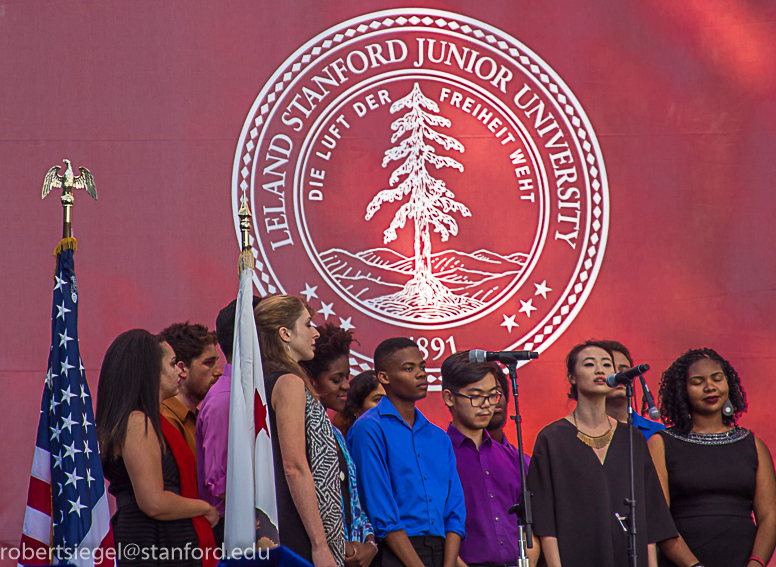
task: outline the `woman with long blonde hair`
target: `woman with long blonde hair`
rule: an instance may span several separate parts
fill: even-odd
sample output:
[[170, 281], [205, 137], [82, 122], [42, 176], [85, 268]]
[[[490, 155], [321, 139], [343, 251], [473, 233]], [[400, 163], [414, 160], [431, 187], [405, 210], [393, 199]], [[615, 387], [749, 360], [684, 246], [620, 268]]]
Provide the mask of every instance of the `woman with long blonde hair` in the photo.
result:
[[254, 311], [259, 336], [272, 435], [280, 542], [318, 567], [344, 567], [345, 539], [337, 446], [331, 424], [306, 373], [298, 363], [313, 358], [316, 338], [320, 335], [311, 321], [316, 312], [301, 298], [288, 295], [273, 295], [262, 300]]

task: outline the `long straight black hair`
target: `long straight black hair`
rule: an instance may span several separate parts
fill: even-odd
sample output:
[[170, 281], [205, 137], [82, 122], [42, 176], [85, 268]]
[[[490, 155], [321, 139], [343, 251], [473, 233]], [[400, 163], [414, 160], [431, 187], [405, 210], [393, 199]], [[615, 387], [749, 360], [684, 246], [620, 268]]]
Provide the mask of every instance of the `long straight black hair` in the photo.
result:
[[146, 417], [146, 431], [150, 422], [156, 434], [163, 452], [165, 447], [161, 430], [160, 403], [161, 346], [162, 338], [142, 329], [133, 329], [120, 334], [112, 343], [107, 350], [103, 360], [98, 383], [95, 418], [102, 462], [111, 461], [125, 441], [129, 416], [134, 411], [142, 411]]

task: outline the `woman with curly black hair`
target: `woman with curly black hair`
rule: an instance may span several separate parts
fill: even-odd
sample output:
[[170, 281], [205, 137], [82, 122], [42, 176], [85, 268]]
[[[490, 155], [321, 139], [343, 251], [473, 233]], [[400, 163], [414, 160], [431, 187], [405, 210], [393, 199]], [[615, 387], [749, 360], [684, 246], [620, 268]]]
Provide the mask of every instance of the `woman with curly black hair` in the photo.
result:
[[[314, 357], [310, 360], [300, 361], [300, 365], [306, 370], [322, 405], [328, 410], [340, 411], [344, 408], [350, 387], [349, 382], [350, 369], [349, 362], [350, 346], [354, 339], [351, 332], [327, 322], [319, 330], [320, 336], [316, 339]], [[355, 465], [348, 450], [344, 435], [334, 426], [332, 429], [337, 443], [336, 451], [339, 468], [339, 478], [342, 500], [345, 534], [345, 567], [368, 567], [377, 552], [373, 528], [361, 504], [358, 491]]]
[[649, 439], [649, 447], [680, 537], [676, 544], [676, 551], [686, 543], [691, 553], [672, 554], [670, 549], [660, 548], [669, 555], [660, 559], [661, 567], [682, 565], [766, 567], [776, 544], [776, 482], [772, 458], [765, 444], [750, 431], [737, 425], [737, 420], [747, 409], [746, 397], [737, 373], [730, 363], [711, 348], [689, 350], [677, 359], [662, 375], [659, 393], [661, 418], [670, 427]]

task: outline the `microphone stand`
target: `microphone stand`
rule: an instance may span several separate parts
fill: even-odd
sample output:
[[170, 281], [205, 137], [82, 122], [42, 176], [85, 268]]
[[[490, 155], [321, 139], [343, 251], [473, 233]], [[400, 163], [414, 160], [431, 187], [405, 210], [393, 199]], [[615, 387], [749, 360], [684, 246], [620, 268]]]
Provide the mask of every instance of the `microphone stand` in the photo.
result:
[[515, 415], [511, 417], [515, 423], [520, 464], [521, 498], [519, 502], [509, 508], [508, 514], [517, 514], [519, 534], [519, 553], [515, 567], [529, 567], [529, 560], [525, 549], [532, 549], [533, 536], [532, 525], [531, 493], [527, 490], [525, 465], [522, 434], [522, 424], [519, 409], [519, 401], [517, 381], [516, 359], [502, 359], [501, 363], [508, 367], [515, 408]]
[[[633, 385], [633, 381], [629, 381], [626, 385], [626, 390], [628, 409], [629, 460], [630, 490], [630, 498], [626, 498], [624, 502], [629, 508], [629, 512], [627, 522], [627, 527], [623, 525], [629, 539], [628, 550], [629, 567], [637, 567], [637, 543], [635, 485], [634, 466], [633, 443], [633, 400], [634, 394]], [[619, 520], [619, 515], [615, 514]]]

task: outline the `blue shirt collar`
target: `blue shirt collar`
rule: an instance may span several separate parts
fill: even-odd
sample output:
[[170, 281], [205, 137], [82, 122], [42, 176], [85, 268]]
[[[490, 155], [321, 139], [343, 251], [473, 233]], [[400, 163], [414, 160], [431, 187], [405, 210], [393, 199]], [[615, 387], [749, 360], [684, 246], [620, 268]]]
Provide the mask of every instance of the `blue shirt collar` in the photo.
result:
[[[393, 403], [389, 400], [387, 396], [384, 396], [378, 403], [376, 410], [380, 416], [393, 416], [406, 426], [409, 427], [409, 425], [400, 414]], [[415, 420], [412, 428], [413, 432], [428, 423], [427, 418], [415, 407]]]

